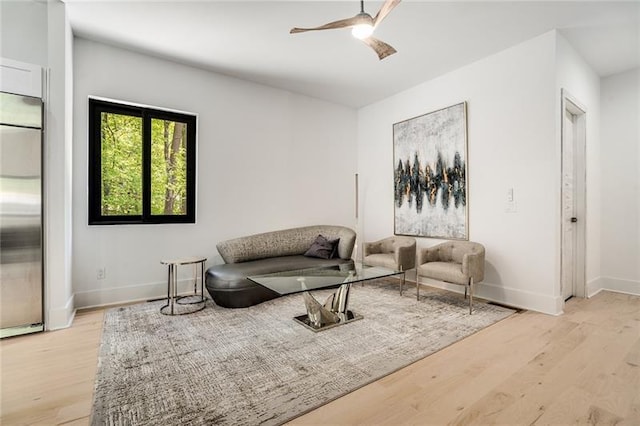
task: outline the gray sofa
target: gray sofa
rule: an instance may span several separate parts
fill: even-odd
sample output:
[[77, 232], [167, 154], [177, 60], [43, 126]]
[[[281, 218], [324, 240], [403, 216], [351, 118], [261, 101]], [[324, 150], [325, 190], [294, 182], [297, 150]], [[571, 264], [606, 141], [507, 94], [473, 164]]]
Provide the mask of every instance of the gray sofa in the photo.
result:
[[[253, 235], [220, 242], [217, 248], [225, 263], [210, 267], [206, 273], [206, 288], [217, 305], [230, 308], [240, 308], [254, 305], [278, 297], [278, 294], [247, 279], [247, 276], [323, 266], [329, 266], [352, 262], [351, 258], [356, 236], [354, 230], [341, 226], [319, 225], [275, 231]], [[325, 259], [303, 256], [319, 234], [330, 240], [339, 238], [337, 258]]]

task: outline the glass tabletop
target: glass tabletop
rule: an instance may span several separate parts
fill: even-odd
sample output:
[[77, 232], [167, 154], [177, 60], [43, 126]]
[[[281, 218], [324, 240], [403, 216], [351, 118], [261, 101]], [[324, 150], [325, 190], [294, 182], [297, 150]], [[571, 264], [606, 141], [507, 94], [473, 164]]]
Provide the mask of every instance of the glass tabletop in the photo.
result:
[[336, 287], [343, 284], [350, 283], [355, 283], [390, 276], [402, 274], [402, 271], [373, 266], [350, 263], [331, 266], [295, 270], [259, 275], [249, 276], [248, 279], [254, 282], [272, 290], [281, 295], [291, 294], [305, 291]]

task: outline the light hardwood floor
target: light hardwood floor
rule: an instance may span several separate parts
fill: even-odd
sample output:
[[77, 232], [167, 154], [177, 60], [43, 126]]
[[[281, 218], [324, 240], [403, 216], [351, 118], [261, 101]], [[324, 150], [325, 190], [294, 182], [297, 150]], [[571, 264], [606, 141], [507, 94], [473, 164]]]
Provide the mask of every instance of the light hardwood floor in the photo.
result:
[[[565, 315], [556, 317], [530, 312], [517, 314], [403, 369], [295, 420], [292, 424], [525, 424], [613, 424], [640, 425], [640, 297], [603, 292], [591, 299], [572, 299], [567, 305]], [[0, 343], [1, 371], [0, 421], [1, 425], [58, 424], [86, 425], [89, 420], [98, 349], [102, 328], [103, 310], [78, 313], [71, 329], [6, 339]]]

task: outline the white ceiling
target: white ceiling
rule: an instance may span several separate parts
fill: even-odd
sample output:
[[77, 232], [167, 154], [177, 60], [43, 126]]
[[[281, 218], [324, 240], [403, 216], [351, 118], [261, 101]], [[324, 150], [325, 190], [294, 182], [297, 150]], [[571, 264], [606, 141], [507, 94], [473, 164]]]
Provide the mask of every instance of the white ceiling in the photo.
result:
[[[556, 2], [464, 2], [456, 1], [438, 2], [406, 1], [401, 3], [376, 30], [375, 36], [396, 48], [398, 53], [380, 62], [372, 50], [351, 36], [347, 29], [289, 35], [292, 26], [311, 27], [355, 15], [359, 10], [359, 1], [230, 1], [116, 1], [66, 0], [74, 35], [119, 46], [240, 78], [354, 107], [364, 106], [551, 30], [558, 28], [599, 75], [606, 76], [640, 66], [640, 1]], [[383, 2], [365, 2], [365, 10], [374, 16]]]

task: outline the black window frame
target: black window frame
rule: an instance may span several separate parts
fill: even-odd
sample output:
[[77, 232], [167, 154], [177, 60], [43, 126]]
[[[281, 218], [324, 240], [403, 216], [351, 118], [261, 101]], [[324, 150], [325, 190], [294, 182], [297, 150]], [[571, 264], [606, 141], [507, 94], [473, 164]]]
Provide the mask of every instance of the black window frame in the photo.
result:
[[[162, 109], [97, 98], [89, 97], [89, 117], [88, 148], [89, 152], [88, 179], [88, 225], [147, 224], [196, 223], [196, 150], [197, 116], [192, 114], [176, 112]], [[102, 158], [101, 113], [122, 114], [142, 118], [143, 135], [142, 166], [142, 215], [102, 215]], [[151, 215], [151, 123], [152, 119], [170, 120], [187, 123], [186, 142], [186, 215]]]

